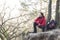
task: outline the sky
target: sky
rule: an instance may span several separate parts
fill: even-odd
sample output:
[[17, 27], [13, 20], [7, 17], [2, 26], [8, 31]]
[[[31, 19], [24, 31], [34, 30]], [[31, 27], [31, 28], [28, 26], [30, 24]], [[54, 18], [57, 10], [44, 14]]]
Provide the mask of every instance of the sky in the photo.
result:
[[[28, 0], [24, 1], [26, 0], [0, 0], [0, 13], [3, 9], [3, 6], [5, 10], [4, 10], [7, 14], [5, 15], [9, 14], [10, 11], [11, 16], [14, 17], [17, 15], [18, 16], [20, 12], [18, 9], [22, 9], [21, 3], [24, 2], [27, 4], [31, 4], [31, 5], [30, 7], [29, 5], [29, 10], [34, 10], [32, 9], [36, 6], [33, 4], [38, 2], [40, 1], [36, 0], [38, 1], [34, 0], [31, 0], [31, 1], [30, 3], [30, 0], [27, 1]], [[37, 5], [37, 9], [39, 9], [41, 8], [38, 8], [39, 4], [39, 3]], [[32, 4], [31, 3], [31, 2], [34, 3]], [[4, 6], [4, 4], [5, 4], [5, 5]], [[12, 11], [11, 12], [11, 10], [12, 10]]]
[[[0, 0], [0, 13], [1, 13], [1, 16], [4, 16], [4, 20], [10, 19], [9, 18], [13, 18], [13, 17], [16, 17], [21, 15], [28, 14], [33, 11], [32, 10], [34, 10], [35, 7], [37, 10], [40, 10], [40, 3], [39, 3], [39, 0]], [[28, 8], [28, 11], [23, 11], [24, 9], [23, 6], [21, 5], [21, 3], [24, 3], [28, 5], [27, 9]], [[19, 21], [20, 20], [21, 23], [23, 20], [27, 20], [29, 18], [29, 16], [27, 17], [28, 16], [20, 17]], [[13, 20], [13, 22], [16, 22], [16, 19], [15, 20]], [[5, 14], [5, 16], [4, 15]], [[36, 4], [36, 5], [35, 4]], [[26, 9], [25, 10], [26, 10]], [[24, 18], [25, 17], [25, 18]], [[22, 20], [22, 21], [21, 20]]]
[[[48, 7], [48, 3], [42, 1], [40, 2], [40, 0], [0, 0], [0, 13], [3, 10], [2, 14], [4, 14], [4, 11], [7, 14], [5, 15], [5, 19], [7, 19], [9, 17], [9, 14], [10, 14], [10, 17], [15, 17], [20, 15], [23, 15], [23, 14], [28, 14], [29, 12], [32, 12], [32, 10], [36, 9], [37, 11], [40, 11], [40, 10], [44, 12], [46, 12], [46, 10], [41, 10], [42, 9]], [[27, 9], [28, 8], [28, 11], [27, 12], [23, 11], [23, 8], [22, 6], [21, 3], [24, 3], [28, 5]], [[53, 10], [55, 7], [53, 6]], [[41, 4], [40, 4], [41, 3]], [[4, 9], [3, 8], [4, 8]], [[22, 10], [21, 10], [22, 9]], [[25, 9], [26, 10], [26, 9]], [[54, 11], [54, 10], [53, 11]]]

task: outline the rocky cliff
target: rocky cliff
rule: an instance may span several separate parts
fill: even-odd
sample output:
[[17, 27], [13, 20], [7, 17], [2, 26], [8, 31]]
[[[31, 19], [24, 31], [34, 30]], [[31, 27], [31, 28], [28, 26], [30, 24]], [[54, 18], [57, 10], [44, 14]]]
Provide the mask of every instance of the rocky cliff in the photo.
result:
[[30, 33], [26, 36], [24, 40], [60, 40], [60, 29], [56, 29], [54, 30], [49, 31], [45, 32], [35, 33]]

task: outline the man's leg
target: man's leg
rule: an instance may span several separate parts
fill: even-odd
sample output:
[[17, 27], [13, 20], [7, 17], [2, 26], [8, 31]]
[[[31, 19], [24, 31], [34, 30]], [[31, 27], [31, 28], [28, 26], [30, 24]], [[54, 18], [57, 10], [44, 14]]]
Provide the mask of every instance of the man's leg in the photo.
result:
[[37, 28], [36, 27], [38, 24], [34, 22], [33, 26], [34, 28], [34, 33], [37, 33]]
[[46, 31], [45, 30], [45, 27], [42, 27], [42, 32]]
[[45, 31], [45, 27], [41, 26], [38, 27], [42, 29], [42, 33], [43, 32]]

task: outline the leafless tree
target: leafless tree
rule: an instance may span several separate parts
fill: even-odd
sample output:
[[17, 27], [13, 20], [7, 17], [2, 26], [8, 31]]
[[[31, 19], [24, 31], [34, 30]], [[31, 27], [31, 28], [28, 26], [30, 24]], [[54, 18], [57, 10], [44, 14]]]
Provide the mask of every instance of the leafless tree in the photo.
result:
[[[20, 17], [22, 17], [23, 15], [23, 17], [28, 15], [28, 16], [32, 15], [30, 16], [33, 17], [31, 16], [35, 14], [27, 14], [21, 15], [19, 13], [19, 16], [10, 18], [11, 14], [10, 16], [11, 12], [15, 9], [14, 8], [11, 10], [10, 11], [8, 16], [9, 16], [5, 21], [5, 17], [7, 13], [6, 14], [5, 10], [10, 7], [5, 8], [6, 3], [5, 1], [2, 11], [0, 13], [0, 24], [1, 22], [0, 27], [0, 37], [2, 40], [6, 40], [4, 39], [9, 40], [14, 40], [12, 39], [16, 40], [13, 38], [15, 38], [19, 37], [23, 32], [24, 34], [24, 31], [28, 30], [26, 29], [25, 29], [21, 32], [20, 28], [21, 30], [21, 28], [24, 29], [22, 27], [19, 26], [23, 23], [26, 23], [32, 19], [32, 18], [30, 18], [25, 21], [20, 22], [18, 21]], [[17, 22], [15, 23], [10, 20], [16, 20], [17, 18]]]

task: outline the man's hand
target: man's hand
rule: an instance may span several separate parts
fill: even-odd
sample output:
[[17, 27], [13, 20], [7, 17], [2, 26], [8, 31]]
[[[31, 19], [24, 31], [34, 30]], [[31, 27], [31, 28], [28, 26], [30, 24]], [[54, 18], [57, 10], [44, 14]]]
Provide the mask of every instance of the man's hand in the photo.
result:
[[37, 25], [40, 26], [40, 24]]

